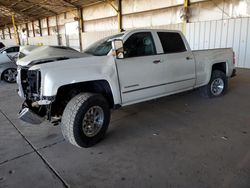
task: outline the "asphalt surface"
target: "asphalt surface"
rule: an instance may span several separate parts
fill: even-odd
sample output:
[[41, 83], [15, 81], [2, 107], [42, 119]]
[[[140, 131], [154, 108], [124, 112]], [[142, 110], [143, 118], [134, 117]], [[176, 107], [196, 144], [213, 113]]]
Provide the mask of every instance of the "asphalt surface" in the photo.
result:
[[17, 96], [16, 85], [0, 82], [0, 188], [10, 187], [35, 188], [59, 187], [124, 188], [143, 188], [154, 187], [159, 188], [163, 187], [170, 188], [250, 188], [250, 70], [238, 69], [237, 77], [230, 80], [228, 93], [223, 97], [212, 99], [201, 98], [198, 90], [188, 92], [130, 106], [113, 112], [112, 119], [106, 138], [100, 143], [92, 148], [80, 149], [69, 144], [63, 139], [59, 125], [55, 127], [46, 122], [40, 125], [29, 125], [18, 120], [17, 114], [23, 101]]

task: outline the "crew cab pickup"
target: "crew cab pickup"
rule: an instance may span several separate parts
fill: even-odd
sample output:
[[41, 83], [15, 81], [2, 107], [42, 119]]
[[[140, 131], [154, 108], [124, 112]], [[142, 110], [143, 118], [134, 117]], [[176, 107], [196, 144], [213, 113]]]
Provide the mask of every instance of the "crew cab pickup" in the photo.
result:
[[22, 120], [33, 124], [38, 124], [48, 119], [52, 124], [61, 124], [62, 134], [70, 143], [79, 147], [91, 147], [103, 138], [108, 127], [110, 119], [110, 110], [129, 105], [153, 99], [178, 93], [200, 87], [202, 95], [212, 98], [221, 96], [226, 92], [228, 85], [228, 78], [235, 76], [235, 61], [233, 49], [219, 49], [192, 51], [191, 50], [184, 36], [180, 31], [166, 30], [142, 29], [127, 31], [103, 39], [93, 44], [82, 53], [74, 50], [68, 47], [54, 46], [45, 46], [33, 48], [22, 48], [19, 55], [17, 80], [19, 88], [18, 94], [25, 99], [18, 117]]

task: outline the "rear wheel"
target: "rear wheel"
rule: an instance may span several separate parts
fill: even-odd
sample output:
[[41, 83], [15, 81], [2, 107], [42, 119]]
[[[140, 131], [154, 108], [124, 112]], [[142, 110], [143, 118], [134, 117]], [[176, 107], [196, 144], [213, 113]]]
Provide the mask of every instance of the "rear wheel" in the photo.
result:
[[211, 78], [208, 84], [207, 85], [202, 87], [201, 90], [203, 96], [211, 98], [213, 97], [217, 97], [222, 96], [226, 92], [228, 85], [228, 80], [225, 73], [219, 70], [214, 70], [212, 73]]
[[6, 70], [2, 73], [2, 79], [7, 82], [10, 83], [14, 83], [16, 82], [17, 70], [14, 68], [10, 68]]
[[108, 127], [110, 119], [110, 111], [108, 103], [106, 99], [102, 95], [90, 93], [81, 93], [73, 98], [67, 105], [63, 113], [61, 127], [64, 138], [72, 144], [79, 147], [89, 147], [94, 145], [100, 141], [104, 136]]

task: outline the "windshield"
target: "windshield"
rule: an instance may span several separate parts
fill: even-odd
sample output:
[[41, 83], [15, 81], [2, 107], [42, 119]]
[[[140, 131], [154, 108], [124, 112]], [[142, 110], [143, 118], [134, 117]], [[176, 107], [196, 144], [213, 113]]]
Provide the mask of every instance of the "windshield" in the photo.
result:
[[114, 39], [122, 37], [125, 34], [123, 33], [119, 33], [121, 34], [117, 34], [112, 36], [107, 37], [96, 42], [89, 47], [84, 51], [85, 53], [90, 54], [96, 56], [104, 56], [108, 54], [112, 48], [111, 40], [112, 41]]

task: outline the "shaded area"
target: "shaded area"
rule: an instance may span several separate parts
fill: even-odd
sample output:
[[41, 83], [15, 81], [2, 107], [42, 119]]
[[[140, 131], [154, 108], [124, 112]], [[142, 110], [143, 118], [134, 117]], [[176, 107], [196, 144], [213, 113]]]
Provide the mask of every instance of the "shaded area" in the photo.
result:
[[39, 1], [41, 0], [20, 0], [14, 1], [0, 0], [0, 27], [11, 24], [12, 23], [11, 16], [14, 15], [18, 23], [24, 23], [28, 21], [33, 21], [38, 19], [45, 18], [50, 16], [54, 16], [61, 13], [76, 9], [81, 7], [88, 6], [95, 3], [104, 2], [103, 0], [83, 0], [85, 1], [77, 0], [55, 0], [51, 1], [47, 0]]
[[[16, 132], [12, 125], [0, 113], [1, 123], [0, 147], [5, 149], [0, 153], [4, 158], [4, 162], [0, 164], [0, 187], [12, 187], [18, 186], [20, 179], [30, 177], [25, 173], [17, 173], [13, 179], [6, 179], [10, 170], [17, 172], [32, 171], [32, 181], [27, 181], [23, 187], [33, 187], [33, 181], [37, 183], [36, 187], [52, 186], [59, 187], [64, 187], [55, 174], [53, 170], [71, 187], [178, 187], [237, 187], [246, 188], [250, 186], [250, 136], [250, 118], [249, 114], [250, 104], [250, 70], [238, 69], [238, 76], [229, 81], [229, 91], [224, 97], [213, 99], [205, 99], [200, 96], [198, 90], [188, 92], [130, 106], [114, 112], [112, 116], [112, 121], [106, 137], [103, 141], [94, 147], [86, 149], [80, 149], [72, 146], [63, 140], [60, 131], [60, 126], [54, 127], [47, 123], [37, 126], [26, 124], [18, 120], [16, 114], [22, 102], [15, 93], [15, 85], [0, 84], [0, 109], [18, 129], [20, 133]], [[47, 184], [41, 181], [41, 175], [48, 179]], [[25, 139], [29, 141], [33, 147], [29, 147]], [[8, 135], [12, 133], [15, 139]], [[26, 138], [23, 140], [21, 134]], [[43, 158], [48, 164], [44, 163]], [[38, 151], [41, 157], [37, 155]]]

